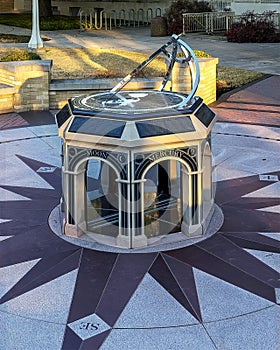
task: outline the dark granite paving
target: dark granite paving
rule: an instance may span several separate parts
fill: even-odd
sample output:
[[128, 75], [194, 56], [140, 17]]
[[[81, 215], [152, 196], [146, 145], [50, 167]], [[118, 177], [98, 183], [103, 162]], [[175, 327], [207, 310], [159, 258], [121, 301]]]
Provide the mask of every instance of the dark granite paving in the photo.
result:
[[30, 111], [28, 112], [12, 113], [8, 113], [0, 115], [0, 130], [7, 129], [17, 128], [20, 127], [33, 126], [53, 124], [54, 122], [54, 118], [53, 114], [49, 111], [40, 111], [38, 114], [38, 111]]
[[[51, 210], [58, 202], [61, 194], [60, 183], [60, 169], [56, 169], [52, 174], [45, 173], [39, 174], [53, 186], [53, 190], [8, 186], [2, 186], [2, 188], [29, 198], [29, 201], [1, 202], [1, 219], [14, 219], [2, 225], [2, 235], [12, 234], [12, 238], [3, 241], [0, 246], [0, 267], [8, 266], [38, 258], [42, 259], [0, 299], [0, 305], [73, 270], [79, 269], [68, 315], [68, 326], [65, 331], [62, 349], [97, 349], [109, 334], [110, 330], [83, 340], [70, 327], [73, 322], [80, 320], [81, 328], [83, 324], [83, 318], [89, 315], [97, 315], [112, 329], [122, 312], [146, 274], [150, 275], [188, 311], [199, 322], [203, 323], [200, 307], [200, 303], [193, 274], [193, 268], [198, 269], [238, 287], [277, 304], [276, 290], [280, 287], [279, 273], [244, 250], [246, 248], [263, 251], [280, 253], [280, 242], [274, 239], [259, 235], [257, 231], [275, 232], [279, 229], [280, 214], [266, 213], [261, 214], [256, 209], [280, 204], [280, 198], [245, 200], [242, 196], [268, 185], [270, 183], [260, 181], [258, 176], [243, 177], [239, 179], [220, 181], [217, 185], [217, 203], [222, 209], [225, 216], [224, 224], [217, 234], [204, 241], [185, 248], [155, 253], [139, 253], [122, 254], [103, 252], [78, 247], [63, 240], [53, 234], [48, 225], [48, 216]], [[23, 157], [19, 158], [33, 170], [51, 165]], [[280, 171], [269, 174], [280, 176]]]
[[[198, 336], [192, 347], [177, 344], [174, 336], [174, 347], [159, 343], [157, 349], [242, 349], [250, 349], [250, 345], [243, 345], [237, 335], [235, 341], [228, 345], [226, 338], [222, 346], [217, 345], [219, 341], [214, 339], [215, 332], [209, 335], [211, 326], [208, 322], [203, 293], [198, 281], [198, 272], [217, 279], [221, 286], [225, 283], [239, 292], [248, 292], [251, 298], [256, 295], [265, 303], [264, 310], [279, 303], [280, 276], [278, 271], [267, 263], [250, 253], [247, 249], [270, 254], [280, 253], [280, 241], [274, 238], [260, 233], [279, 233], [280, 212], [265, 209], [280, 206], [280, 196], [250, 196], [253, 192], [264, 191], [271, 185], [271, 181], [261, 181], [260, 175], [273, 176], [280, 180], [280, 162], [276, 170], [221, 180], [217, 180], [216, 201], [224, 213], [224, 222], [219, 232], [206, 240], [184, 248], [150, 253], [111, 253], [84, 248], [68, 242], [55, 235], [49, 227], [48, 220], [51, 211], [59, 202], [61, 194], [61, 169], [50, 164], [31, 157], [24, 156], [19, 153], [16, 160], [46, 182], [46, 188], [20, 185], [0, 185], [1, 189], [23, 197], [19, 200], [10, 200], [0, 199], [0, 217], [2, 221], [0, 227], [0, 270], [32, 261], [37, 261], [18, 280], [0, 294], [0, 311], [32, 293], [40, 299], [40, 288], [46, 285], [53, 285], [72, 272], [77, 272], [64, 307], [65, 322], [52, 323], [61, 327], [59, 339], [55, 344], [50, 339], [50, 349], [77, 350], [113, 349], [120, 350], [119, 345], [110, 342], [116, 331], [120, 330], [119, 322], [124, 312], [137, 296], [137, 292], [144, 282], [152, 279], [162, 293], [172, 300], [184, 311], [190, 325], [200, 327], [207, 333], [208, 345], [203, 345], [203, 341]], [[219, 115], [219, 120], [264, 125], [280, 126], [278, 92], [276, 88], [280, 81], [280, 77], [271, 77], [228, 97], [226, 101], [216, 103], [214, 108]], [[23, 127], [27, 125], [42, 125], [54, 123], [50, 112], [37, 113], [20, 113], [14, 125], [11, 120], [10, 127]], [[137, 349], [150, 350], [147, 346], [149, 340], [148, 329], [154, 329], [158, 327], [130, 327], [129, 323], [123, 329], [132, 329], [137, 340]], [[223, 320], [231, 319], [232, 311], [224, 299], [225, 316]], [[143, 318], [145, 324], [145, 309], [134, 309], [135, 318]], [[23, 341], [21, 349], [36, 349], [37, 343], [31, 339], [26, 347]], [[242, 118], [232, 106], [240, 102], [245, 113]], [[257, 110], [256, 103], [262, 103], [270, 119]], [[46, 298], [43, 309], [51, 308], [55, 300]], [[12, 337], [10, 343], [5, 345], [5, 350], [11, 350], [16, 348]], [[9, 125], [8, 118], [0, 115], [0, 125]], [[7, 312], [24, 318], [25, 314], [13, 309]], [[145, 345], [141, 345], [140, 329], [147, 331], [142, 340]], [[127, 345], [123, 336], [123, 348], [130, 350], [135, 348]], [[52, 172], [40, 172], [41, 167], [52, 168]], [[262, 344], [256, 343], [254, 349], [264, 349]], [[210, 287], [206, 284], [202, 289], [210, 293]], [[52, 338], [52, 331], [46, 332], [47, 336]], [[166, 309], [169, 313], [170, 306], [165, 304]], [[176, 327], [182, 327], [182, 323], [170, 327]], [[35, 303], [35, 310], [41, 307]], [[162, 322], [158, 314], [158, 323]], [[272, 89], [271, 96], [267, 90]], [[48, 319], [49, 325], [54, 321]], [[33, 337], [31, 329], [29, 336]]]
[[27, 121], [18, 114], [16, 113], [8, 113], [0, 115], [0, 130], [6, 129], [10, 129], [16, 127], [28, 126], [29, 124]]

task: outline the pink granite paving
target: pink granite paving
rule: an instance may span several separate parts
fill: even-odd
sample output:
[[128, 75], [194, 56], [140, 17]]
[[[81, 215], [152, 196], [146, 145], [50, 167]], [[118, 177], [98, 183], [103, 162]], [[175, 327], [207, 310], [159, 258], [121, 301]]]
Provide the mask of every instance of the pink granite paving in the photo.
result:
[[214, 109], [218, 116], [218, 121], [252, 124], [265, 125], [269, 126], [280, 127], [280, 76], [272, 76], [247, 87], [222, 98], [210, 107]]
[[274, 104], [279, 106], [280, 96], [280, 76], [275, 75], [251, 85], [245, 88], [246, 94], [244, 94], [244, 89], [241, 90], [233, 94], [229, 97], [228, 101], [232, 102], [251, 103], [262, 103], [263, 105], [267, 105]]
[[20, 114], [14, 113], [8, 113], [0, 115], [0, 130], [13, 128], [16, 127], [26, 126], [30, 124], [19, 115]]

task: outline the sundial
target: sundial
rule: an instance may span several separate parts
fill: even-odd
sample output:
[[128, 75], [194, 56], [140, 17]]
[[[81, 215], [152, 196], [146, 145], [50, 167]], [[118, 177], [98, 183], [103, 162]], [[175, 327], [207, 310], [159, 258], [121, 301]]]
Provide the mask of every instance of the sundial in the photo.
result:
[[[209, 195], [210, 173], [202, 172], [210, 167], [211, 129], [216, 117], [199, 97], [193, 96], [186, 108], [179, 112], [177, 107], [188, 95], [162, 90], [171, 105], [165, 110], [132, 113], [131, 99], [145, 99], [144, 92], [120, 90], [129, 103], [116, 102], [113, 113], [89, 108], [76, 112], [70, 102], [59, 114], [59, 133], [64, 136], [63, 171], [59, 168], [58, 149], [44, 146], [51, 145], [49, 135], [25, 139], [21, 148], [9, 141], [9, 157], [2, 162], [9, 170], [12, 163], [17, 165], [17, 171], [7, 172], [9, 179], [2, 177], [1, 224], [0, 250], [2, 279], [0, 300], [4, 329], [1, 340], [4, 348], [17, 346], [62, 349], [76, 348], [97, 349], [116, 349], [127, 343], [129, 348], [184, 348], [190, 344], [199, 348], [235, 347], [239, 345], [249, 350], [257, 344], [262, 348], [273, 348], [277, 334], [280, 286], [277, 255], [279, 251], [279, 196], [275, 196], [280, 175], [279, 167], [272, 162], [269, 169], [264, 161], [253, 175], [247, 159], [254, 156], [257, 148], [260, 159], [267, 156], [262, 144], [275, 149], [271, 139], [262, 140], [258, 147], [253, 137], [251, 145], [247, 134], [235, 147], [236, 137], [235, 132], [216, 134], [215, 144], [223, 148], [223, 161], [217, 163], [216, 170], [219, 175], [215, 200], [224, 213], [224, 225], [210, 237], [198, 230], [200, 222], [205, 229], [204, 210], [212, 208], [212, 199]], [[206, 206], [200, 207], [199, 196], [194, 206], [188, 206], [192, 222], [184, 221], [191, 230], [185, 231], [164, 230], [164, 226], [155, 227], [166, 212], [184, 202], [176, 191], [180, 182], [192, 184], [193, 189], [205, 180], [202, 188]], [[52, 225], [61, 226], [53, 212], [68, 216], [67, 222], [77, 223], [71, 227], [85, 232], [75, 238], [67, 236], [65, 231], [56, 236]], [[79, 117], [94, 121], [108, 121], [106, 132], [96, 124], [93, 129], [101, 135], [90, 133], [85, 124], [74, 134], [73, 121]], [[158, 166], [172, 170], [172, 161], [185, 167], [185, 171], [179, 172], [182, 181], [178, 182], [170, 173], [170, 184], [162, 171], [158, 177]], [[88, 210], [86, 220], [94, 212], [100, 216], [88, 222], [87, 231], [81, 220], [84, 209]], [[188, 244], [177, 249], [171, 243], [181, 233]], [[109, 178], [97, 187], [100, 171], [104, 166]], [[108, 127], [113, 119], [117, 123], [124, 122], [124, 127], [114, 131]], [[63, 205], [57, 207], [61, 193], [61, 173], [63, 177]], [[144, 200], [144, 225], [140, 225], [143, 213], [136, 208]], [[131, 204], [131, 211], [118, 211], [123, 204]], [[118, 182], [110, 176], [110, 169], [119, 174]], [[157, 123], [165, 119], [165, 130], [160, 129]], [[139, 182], [124, 175], [140, 175]], [[150, 134], [152, 124], [158, 132], [157, 136]], [[169, 97], [173, 95], [180, 102], [172, 104]], [[170, 132], [181, 125], [186, 126], [177, 133]], [[240, 147], [245, 150], [246, 158], [239, 154]], [[115, 220], [114, 207], [120, 220]], [[119, 188], [120, 195], [116, 196], [114, 190]], [[151, 97], [158, 92], [147, 91]], [[139, 196], [142, 189], [147, 196]], [[102, 200], [101, 189], [107, 202]], [[108, 209], [112, 215], [105, 215]], [[142, 123], [140, 129], [135, 124]], [[248, 338], [250, 331], [254, 336]], [[123, 113], [116, 112], [118, 107]]]
[[[59, 134], [63, 140], [63, 200], [64, 234], [118, 248], [137, 249], [162, 244], [168, 236], [172, 243], [180, 241], [186, 246], [195, 238], [200, 240], [207, 237], [207, 228], [215, 211], [212, 183], [211, 146], [211, 131], [217, 116], [203, 101], [199, 96], [195, 96], [199, 81], [199, 69], [198, 62], [192, 49], [177, 35], [173, 35], [169, 41], [163, 45], [109, 91], [102, 91], [87, 95], [73, 97], [56, 116]], [[127, 84], [156, 57], [161, 54], [170, 62], [159, 88], [155, 90], [124, 90]], [[170, 84], [172, 70], [176, 62], [186, 63], [190, 72], [191, 91], [187, 93], [172, 91], [166, 89]]]

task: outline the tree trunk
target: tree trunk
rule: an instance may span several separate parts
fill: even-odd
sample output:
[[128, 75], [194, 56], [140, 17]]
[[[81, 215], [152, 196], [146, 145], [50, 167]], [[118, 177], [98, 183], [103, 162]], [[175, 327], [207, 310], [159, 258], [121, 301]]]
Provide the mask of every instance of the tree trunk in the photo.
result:
[[53, 16], [51, 4], [51, 0], [39, 0], [39, 13], [40, 17], [49, 17]]

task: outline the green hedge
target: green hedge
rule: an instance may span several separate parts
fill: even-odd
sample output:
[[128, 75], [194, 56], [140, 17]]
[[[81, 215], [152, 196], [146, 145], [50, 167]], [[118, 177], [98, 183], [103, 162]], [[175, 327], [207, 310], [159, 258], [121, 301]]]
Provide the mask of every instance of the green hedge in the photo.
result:
[[[80, 24], [79, 17], [65, 16], [55, 16], [44, 18], [40, 18], [40, 29], [43, 30], [49, 30], [47, 31], [57, 30], [80, 29]], [[32, 13], [26, 14], [0, 14], [0, 24], [6, 24], [4, 25], [14, 26], [18, 27], [32, 29]]]

